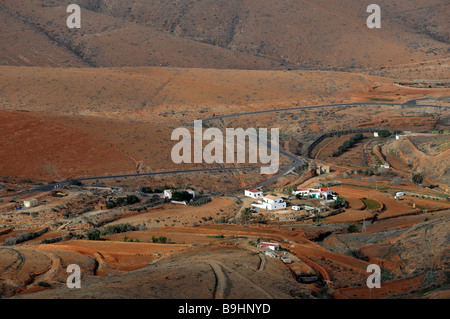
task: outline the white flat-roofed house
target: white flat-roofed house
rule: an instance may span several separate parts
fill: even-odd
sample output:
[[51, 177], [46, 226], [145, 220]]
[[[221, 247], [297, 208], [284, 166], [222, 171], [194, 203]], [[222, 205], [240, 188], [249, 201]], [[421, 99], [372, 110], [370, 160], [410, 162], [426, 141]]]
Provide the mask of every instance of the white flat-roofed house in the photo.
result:
[[171, 199], [172, 197], [173, 191], [171, 190], [164, 190], [164, 198], [166, 198]]
[[329, 188], [321, 187], [317, 189], [310, 189], [310, 193], [309, 193], [312, 198], [321, 199], [326, 199], [329, 197], [327, 196], [332, 196], [332, 190]]
[[245, 197], [246, 196], [254, 198], [263, 198], [263, 192], [260, 190], [254, 189], [244, 190]]
[[27, 200], [24, 200], [23, 203], [24, 207], [29, 208], [29, 207], [33, 207], [38, 205], [38, 203], [37, 199], [31, 199]]
[[299, 194], [300, 196], [305, 197], [303, 196], [308, 196], [310, 191], [310, 189], [308, 188], [302, 188], [298, 187], [296, 191], [292, 191], [292, 194], [295, 195]]
[[258, 245], [259, 248], [274, 250], [280, 251], [280, 245], [278, 243], [266, 242], [260, 242]]
[[328, 196], [332, 196], [332, 190], [330, 188], [324, 187], [320, 187], [319, 189], [323, 198], [326, 199], [327, 199]]
[[321, 198], [321, 192], [318, 190], [311, 190], [309, 194], [311, 197], [312, 198], [317, 198], [317, 199]]
[[269, 210], [286, 209], [286, 202], [280, 197], [275, 196], [271, 195], [267, 195], [262, 198], [264, 200], [258, 202], [257, 204], [252, 204], [252, 206], [260, 208]]

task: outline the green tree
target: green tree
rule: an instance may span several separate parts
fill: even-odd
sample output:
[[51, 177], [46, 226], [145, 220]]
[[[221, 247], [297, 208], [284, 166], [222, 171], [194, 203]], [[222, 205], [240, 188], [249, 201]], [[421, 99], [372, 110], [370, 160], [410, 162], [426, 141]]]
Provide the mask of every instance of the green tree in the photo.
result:
[[389, 137], [391, 134], [391, 132], [387, 130], [380, 130], [378, 133], [379, 137]]
[[193, 198], [192, 194], [191, 194], [186, 191], [174, 191], [172, 195], [172, 200], [179, 201], [189, 201]]
[[251, 209], [247, 207], [247, 208], [242, 209], [241, 211], [241, 215], [242, 219], [246, 219], [246, 220], [251, 218], [252, 215], [251, 210]]
[[357, 226], [353, 224], [352, 224], [348, 226], [346, 230], [348, 234], [349, 233], [353, 233], [358, 232]]
[[334, 208], [342, 208], [340, 207], [348, 208], [348, 204], [346, 200], [340, 196], [338, 196], [334, 202]]
[[88, 234], [88, 239], [91, 240], [100, 240], [100, 231], [97, 229], [95, 229], [91, 231]]

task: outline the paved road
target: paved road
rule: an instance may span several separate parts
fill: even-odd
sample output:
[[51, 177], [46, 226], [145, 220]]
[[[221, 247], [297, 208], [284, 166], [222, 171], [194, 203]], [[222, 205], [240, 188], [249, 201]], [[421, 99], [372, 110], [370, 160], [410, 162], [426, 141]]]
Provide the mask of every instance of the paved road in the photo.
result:
[[437, 108], [450, 109], [450, 107], [446, 106], [431, 105], [419, 104], [415, 103], [420, 100], [412, 100], [402, 104], [396, 103], [376, 103], [372, 102], [360, 103], [350, 103], [334, 104], [330, 104], [314, 106], [307, 106], [290, 108], [274, 109], [258, 111], [230, 114], [217, 116], [203, 119], [202, 122], [221, 119], [226, 118], [242, 116], [258, 114], [267, 113], [279, 112], [284, 111], [292, 111], [310, 109], [316, 109], [333, 107], [346, 106], [394, 106], [401, 105], [408, 106], [413, 105], [417, 107], [430, 107]]
[[[312, 106], [290, 108], [276, 109], [230, 114], [206, 118], [202, 120], [204, 122], [233, 117], [245, 116], [257, 114], [310, 109], [316, 109], [333, 107], [346, 106], [390, 106], [405, 105], [403, 106], [413, 105], [416, 107], [431, 107], [441, 109], [450, 109], [448, 106], [428, 105], [417, 104], [417, 100], [412, 100], [403, 104], [387, 103], [353, 103], [331, 104]], [[193, 169], [181, 170], [135, 174], [128, 174], [105, 176], [100, 176], [84, 178], [76, 178], [80, 181], [99, 180], [117, 178], [137, 177], [146, 176], [159, 175], [174, 174], [196, 172], [201, 172], [227, 170], [247, 170], [260, 169], [260, 167], [236, 167], [222, 168]], [[293, 163], [287, 167], [285, 166], [280, 166], [283, 170], [275, 176], [254, 187], [257, 188], [261, 188], [275, 181], [300, 165], [304, 162], [301, 158], [297, 157], [282, 149], [278, 149], [279, 153], [284, 155], [293, 160]], [[36, 192], [49, 191], [55, 188], [69, 184], [71, 180], [66, 180], [55, 184], [41, 186], [33, 188], [28, 191], [20, 193], [21, 194]], [[268, 143], [268, 147], [271, 147], [270, 143]], [[9, 195], [1, 197], [9, 197]]]

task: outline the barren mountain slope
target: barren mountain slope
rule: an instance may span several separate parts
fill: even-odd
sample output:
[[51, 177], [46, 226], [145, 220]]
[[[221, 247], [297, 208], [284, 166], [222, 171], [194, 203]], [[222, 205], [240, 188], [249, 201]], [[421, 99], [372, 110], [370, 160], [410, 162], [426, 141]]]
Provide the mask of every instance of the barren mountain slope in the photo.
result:
[[[241, 69], [273, 69], [280, 68], [280, 62], [207, 44], [178, 37], [168, 33], [158, 31], [151, 27], [125, 21], [119, 18], [87, 10], [82, 10], [82, 29], [69, 29], [66, 24], [66, 20], [69, 15], [66, 11], [67, 4], [53, 5], [54, 1], [34, 1], [30, 0], [16, 1], [7, 1], [0, 2], [0, 14], [12, 24], [6, 28], [0, 29], [0, 35], [4, 38], [0, 55], [0, 61], [3, 65], [68, 66], [80, 66], [80, 60], [86, 65], [95, 67], [126, 66], [172, 66], [207, 67]], [[59, 51], [63, 51], [69, 57], [62, 60]], [[36, 56], [36, 52], [40, 52], [42, 62]], [[41, 38], [39, 43], [35, 44], [37, 36]]]
[[[439, 136], [417, 137], [402, 138], [394, 141], [388, 144], [383, 147], [383, 152], [389, 156], [393, 157], [406, 165], [410, 166], [413, 171], [423, 173], [425, 178], [444, 183], [450, 186], [450, 143], [450, 139], [444, 135]], [[421, 150], [418, 146], [423, 147]]]
[[[73, 52], [75, 60], [80, 58], [93, 66], [130, 66], [159, 65], [193, 67], [268, 69], [290, 67], [337, 68], [378, 67], [444, 58], [448, 55], [449, 32], [448, 21], [450, 6], [446, 0], [414, 1], [380, 1], [382, 24], [381, 29], [369, 29], [366, 25], [368, 3], [355, 0], [345, 1], [313, 0], [288, 0], [277, 2], [266, 0], [237, 0], [223, 1], [211, 0], [143, 1], [121, 0], [102, 1], [98, 0], [78, 0], [82, 8], [82, 29], [72, 31], [66, 27], [66, 1], [4, 0], [0, 6], [0, 12], [5, 12], [12, 20], [22, 20], [35, 30], [17, 29], [18, 37], [28, 38], [33, 32], [40, 32], [48, 37], [48, 41], [66, 47]], [[7, 64], [18, 65], [28, 64], [13, 57]], [[34, 47], [23, 42], [23, 52], [30, 50]], [[5, 49], [18, 44], [5, 42]], [[37, 62], [33, 65], [44, 65]]]

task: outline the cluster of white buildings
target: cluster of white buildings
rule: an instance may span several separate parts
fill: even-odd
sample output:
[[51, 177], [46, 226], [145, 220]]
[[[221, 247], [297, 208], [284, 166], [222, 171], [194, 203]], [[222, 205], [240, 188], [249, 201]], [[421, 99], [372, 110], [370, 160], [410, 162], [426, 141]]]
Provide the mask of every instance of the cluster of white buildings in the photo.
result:
[[326, 187], [320, 187], [316, 189], [312, 188], [304, 188], [298, 187], [296, 191], [292, 191], [293, 196], [298, 194], [303, 197], [308, 197], [319, 199], [328, 199], [328, 196], [332, 196], [334, 200], [336, 198], [333, 194], [331, 189]]
[[[252, 203], [252, 206], [263, 209], [272, 210], [286, 209], [287, 204], [283, 197], [276, 196], [272, 195], [264, 195], [262, 191], [257, 189], [249, 189], [244, 191], [244, 195], [256, 199], [260, 199], [256, 203]], [[312, 188], [304, 188], [298, 187], [297, 190], [292, 192], [293, 196], [299, 194], [303, 197], [308, 197], [316, 199], [323, 199], [327, 200], [331, 196], [335, 200], [337, 196], [333, 194], [332, 190], [326, 187]], [[293, 209], [298, 210], [296, 206], [294, 206]]]
[[256, 203], [252, 203], [252, 206], [259, 208], [270, 210], [286, 209], [287, 204], [285, 200], [281, 197], [270, 195], [264, 195], [262, 191], [261, 190], [253, 189], [248, 189], [250, 190], [245, 190], [244, 195], [256, 199], [261, 199]]

